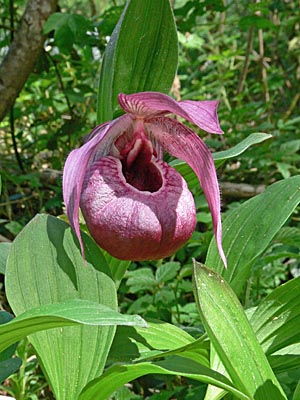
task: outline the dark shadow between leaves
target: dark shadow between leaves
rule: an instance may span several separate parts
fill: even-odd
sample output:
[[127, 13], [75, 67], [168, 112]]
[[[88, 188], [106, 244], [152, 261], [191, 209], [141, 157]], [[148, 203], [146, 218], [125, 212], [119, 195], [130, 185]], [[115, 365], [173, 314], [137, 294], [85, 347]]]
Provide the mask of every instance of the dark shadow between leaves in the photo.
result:
[[[70, 230], [71, 228], [65, 223], [52, 216], [47, 216], [47, 229], [48, 237], [54, 246], [56, 250], [56, 254], [57, 262], [59, 266], [65, 273], [69, 278], [77, 291], [78, 289], [78, 285], [77, 276], [74, 264], [66, 251], [65, 246], [65, 238], [66, 234], [71, 235]], [[77, 250], [77, 245], [76, 247], [74, 242], [74, 250]]]
[[109, 356], [109, 362], [129, 362], [135, 360], [139, 358], [143, 355], [138, 346], [140, 344], [151, 351], [157, 350], [147, 342], [146, 338], [139, 334], [134, 327], [122, 326], [118, 326], [110, 351]]

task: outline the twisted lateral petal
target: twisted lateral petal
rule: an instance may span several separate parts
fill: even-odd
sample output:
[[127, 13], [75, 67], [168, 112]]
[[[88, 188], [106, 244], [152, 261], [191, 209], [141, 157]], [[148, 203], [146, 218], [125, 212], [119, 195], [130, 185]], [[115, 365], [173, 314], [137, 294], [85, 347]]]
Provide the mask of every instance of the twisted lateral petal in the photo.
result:
[[141, 92], [143, 93], [130, 94], [132, 95], [119, 94], [118, 100], [123, 110], [138, 117], [143, 117], [147, 119], [160, 115], [169, 113], [173, 113], [180, 116], [193, 123], [206, 132], [222, 134], [223, 132], [220, 127], [217, 113], [218, 101], [183, 101], [179, 102], [164, 94], [156, 92]]
[[203, 141], [191, 130], [177, 121], [166, 117], [152, 118], [150, 122], [146, 122], [146, 128], [151, 134], [157, 138], [164, 150], [168, 152], [175, 157], [187, 162], [197, 175], [206, 198], [211, 212], [215, 236], [220, 255], [226, 267], [227, 263], [222, 246], [222, 232], [220, 208], [220, 192], [214, 162], [211, 153]]
[[75, 232], [79, 240], [82, 253], [84, 257], [84, 250], [80, 232], [79, 221], [79, 206], [82, 187], [86, 171], [91, 161], [99, 158], [107, 154], [114, 138], [123, 130], [126, 130], [129, 126], [131, 122], [131, 118], [126, 115], [107, 124], [100, 125], [93, 130], [89, 136], [91, 139], [81, 147], [72, 151], [68, 156], [64, 166], [63, 175], [63, 196], [69, 221]]

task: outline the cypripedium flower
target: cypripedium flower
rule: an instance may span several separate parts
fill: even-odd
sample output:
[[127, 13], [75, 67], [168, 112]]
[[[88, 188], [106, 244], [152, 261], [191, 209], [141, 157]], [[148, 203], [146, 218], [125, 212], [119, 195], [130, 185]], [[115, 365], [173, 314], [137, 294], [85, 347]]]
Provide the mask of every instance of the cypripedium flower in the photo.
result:
[[179, 173], [162, 159], [163, 151], [183, 160], [193, 169], [199, 180], [207, 200], [211, 213], [217, 245], [225, 266], [226, 261], [221, 242], [222, 238], [220, 210], [220, 196], [215, 167], [211, 153], [200, 137], [189, 128], [178, 121], [165, 115], [173, 113], [193, 123], [206, 132], [222, 134], [218, 121], [216, 101], [176, 101], [168, 96], [157, 92], [144, 92], [128, 95], [120, 94], [118, 100], [125, 114], [112, 121], [98, 126], [91, 132], [83, 146], [72, 151], [66, 160], [63, 176], [63, 194], [69, 220], [79, 239], [82, 251], [83, 247], [79, 226], [79, 207], [80, 207], [90, 233], [98, 245], [115, 257], [128, 260], [137, 260], [157, 259], [169, 256], [175, 252], [191, 237], [196, 225], [196, 214], [194, 201], [185, 181]]

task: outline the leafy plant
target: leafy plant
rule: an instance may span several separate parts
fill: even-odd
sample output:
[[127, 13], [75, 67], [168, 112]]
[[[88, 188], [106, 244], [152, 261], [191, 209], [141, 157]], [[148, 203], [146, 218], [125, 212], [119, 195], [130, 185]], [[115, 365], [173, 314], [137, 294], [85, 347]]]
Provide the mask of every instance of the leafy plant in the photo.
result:
[[[49, 396], [58, 400], [119, 399], [188, 399], [297, 400], [299, 396], [299, 320], [299, 221], [297, 207], [300, 203], [299, 152], [297, 105], [299, 101], [299, 81], [298, 10], [295, 2], [224, 3], [220, 1], [150, 0], [126, 2], [83, 2], [75, 6], [63, 1], [60, 12], [52, 14], [42, 30], [47, 37], [40, 59], [14, 106], [9, 119], [1, 122], [3, 158], [1, 162], [2, 190], [1, 230], [0, 257], [1, 308], [11, 311], [0, 311], [0, 364], [1, 390], [19, 400]], [[82, 248], [72, 228], [62, 218], [61, 171], [66, 156], [97, 123], [104, 123], [83, 140], [89, 143], [108, 121], [119, 117], [122, 111], [117, 102], [118, 93], [130, 94], [142, 91], [170, 93], [177, 100], [220, 100], [219, 114], [224, 136], [208, 136], [205, 141], [211, 149], [220, 180], [269, 186], [252, 199], [233, 202], [224, 195], [223, 246], [228, 264], [227, 270], [220, 257], [220, 224], [217, 229], [218, 248], [213, 235], [214, 222], [194, 171], [185, 162], [168, 157], [168, 168], [174, 167], [182, 175], [195, 199], [196, 230], [185, 246], [169, 257], [154, 261], [119, 260], [99, 248], [91, 237], [84, 220], [80, 217]], [[126, 104], [123, 108], [131, 118], [150, 121], [154, 118], [161, 122], [161, 129], [167, 130], [166, 110], [148, 95], [141, 109], [132, 109]], [[4, 54], [10, 41], [8, 23], [21, 17], [20, 5], [17, 0], [9, 14], [2, 4], [4, 24], [0, 33], [0, 55]], [[123, 164], [120, 173], [125, 171], [123, 155], [141, 156], [138, 138], [132, 141], [133, 125], [127, 125], [127, 146], [113, 142]], [[174, 141], [158, 135], [152, 143], [151, 157], [160, 152], [159, 139], [173, 149], [180, 121], [173, 122]], [[116, 159], [116, 153], [104, 153], [113, 143], [97, 143], [90, 163], [102, 153]], [[194, 109], [188, 113], [190, 123], [201, 114]], [[80, 164], [72, 177], [80, 180]], [[153, 110], [153, 115], [143, 115], [147, 107]], [[179, 107], [195, 103], [175, 103]], [[184, 135], [191, 134], [188, 126]]]

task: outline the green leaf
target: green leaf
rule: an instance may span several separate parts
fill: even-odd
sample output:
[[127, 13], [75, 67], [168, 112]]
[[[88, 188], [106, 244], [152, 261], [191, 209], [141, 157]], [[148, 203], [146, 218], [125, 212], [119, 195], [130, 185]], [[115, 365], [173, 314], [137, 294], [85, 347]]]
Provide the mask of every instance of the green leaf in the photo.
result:
[[272, 368], [276, 374], [285, 373], [289, 370], [296, 369], [300, 369], [300, 343], [297, 343], [283, 348], [275, 352], [268, 356], [268, 359]]
[[300, 342], [300, 332], [299, 328], [300, 324], [300, 278], [295, 278], [280, 286], [270, 293], [258, 306], [252, 316], [250, 321], [258, 339], [267, 355], [271, 354], [293, 344]]
[[300, 381], [299, 381], [296, 388], [294, 393], [293, 396], [292, 400], [299, 400], [300, 398]]
[[260, 29], [276, 29], [276, 27], [273, 22], [268, 19], [267, 18], [256, 15], [251, 15], [253, 16], [246, 16], [241, 18], [239, 22], [240, 29], [247, 30], [251, 27], [254, 27]]
[[[227, 372], [225, 367], [221, 361], [213, 345], [211, 343], [210, 350], [210, 367], [214, 370], [229, 378], [229, 374]], [[226, 391], [213, 385], [208, 385], [206, 391], [204, 400], [219, 400], [223, 399], [226, 393]]]
[[262, 254], [281, 227], [292, 213], [300, 201], [300, 176], [294, 176], [271, 185], [265, 192], [247, 201], [240, 206], [229, 213], [223, 224], [223, 246], [228, 262], [228, 268], [224, 269], [223, 263], [220, 259], [214, 240], [211, 241], [206, 260], [206, 264], [220, 274], [226, 279], [237, 294], [240, 295], [250, 274], [252, 265], [257, 257]]
[[130, 288], [130, 292], [132, 293], [136, 293], [141, 291], [142, 290], [147, 290], [151, 288], [156, 287], [157, 283], [154, 277], [152, 270], [149, 268], [140, 268], [138, 269], [133, 271], [129, 271], [127, 274], [127, 284]]
[[[300, 368], [300, 334], [299, 330], [300, 318], [300, 278], [296, 278], [277, 288], [262, 301], [252, 314], [250, 318], [250, 323], [259, 342], [263, 350], [267, 356], [271, 366], [275, 373], [285, 372], [290, 369]], [[219, 362], [219, 358], [212, 353], [212, 368], [223, 374], [223, 369]], [[209, 400], [215, 398], [208, 395], [216, 394], [219, 390], [210, 386], [206, 395], [205, 400]]]
[[118, 104], [117, 99], [118, 94], [122, 92], [128, 94], [143, 91], [158, 91], [168, 93], [171, 87], [176, 72], [178, 60], [178, 45], [176, 28], [169, 0], [129, 0], [107, 46], [101, 68], [98, 98], [98, 124], [113, 119]]
[[[258, 144], [272, 137], [272, 135], [260, 132], [256, 132], [251, 134], [245, 139], [239, 143], [235, 146], [229, 149], [224, 151], [218, 152], [212, 154], [214, 159], [216, 168], [223, 164], [224, 161], [228, 159], [233, 158], [241, 154], [254, 144]], [[172, 165], [182, 175], [188, 184], [189, 188], [191, 189], [199, 184], [198, 178], [190, 167], [184, 162], [180, 160], [175, 160], [170, 163], [171, 167]]]
[[113, 278], [115, 282], [117, 287], [118, 287], [124, 277], [125, 274], [131, 263], [131, 261], [124, 260], [120, 260], [116, 258], [115, 258], [108, 253], [103, 251], [104, 255], [109, 266], [111, 271], [112, 277]]
[[128, 365], [117, 365], [110, 368], [100, 377], [89, 383], [79, 396], [79, 400], [106, 400], [116, 389], [124, 384], [144, 375], [151, 374], [178, 375], [206, 383], [210, 383], [223, 388], [234, 395], [238, 398], [244, 400], [250, 400], [250, 398], [234, 387], [229, 380], [216, 372], [191, 360], [183, 359], [180, 357], [173, 357], [167, 360], [158, 362], [146, 362]]
[[216, 163], [218, 161], [217, 165], [220, 165], [219, 162], [235, 157], [241, 154], [247, 150], [250, 147], [255, 144], [258, 144], [268, 139], [272, 138], [272, 135], [261, 132], [256, 132], [249, 135], [249, 136], [233, 147], [227, 150], [214, 153], [213, 152], [213, 157]]
[[280, 151], [286, 154], [292, 154], [297, 153], [300, 149], [300, 139], [296, 139], [294, 140], [290, 140], [281, 144], [280, 147]]
[[160, 354], [170, 350], [181, 349], [188, 345], [191, 345], [194, 341], [193, 337], [181, 329], [173, 325], [159, 320], [147, 319], [147, 328], [137, 327], [118, 327], [116, 333], [109, 355], [109, 360], [112, 362], [124, 362], [140, 360]]
[[259, 400], [265, 400], [270, 397], [273, 400], [279, 400], [286, 399], [284, 392], [280, 386], [254, 333], [243, 309], [235, 294], [223, 278], [218, 275], [201, 264], [195, 262], [194, 269], [195, 293], [202, 321], [210, 339], [217, 353], [236, 387], [252, 399]]
[[83, 16], [78, 14], [60, 13], [53, 13], [48, 19], [45, 24], [43, 30], [45, 34], [49, 33], [53, 30], [55, 31], [54, 36], [56, 43], [60, 49], [64, 50], [71, 51], [73, 44], [76, 43], [83, 45], [87, 42], [89, 38], [87, 35], [88, 30], [92, 31], [93, 29], [91, 22]]
[[[3, 361], [8, 359], [12, 357], [15, 352], [17, 345], [17, 343], [13, 344], [15, 342], [14, 341], [10, 343], [14, 345], [12, 345], [8, 348], [4, 349], [5, 348], [1, 347], [3, 339], [1, 335], [0, 352], [0, 361]], [[5, 311], [0, 311], [0, 325], [5, 324], [9, 322], [13, 319], [13, 316], [9, 313]], [[1, 332], [1, 328], [0, 326], [0, 330]]]
[[[7, 379], [10, 375], [14, 373], [19, 369], [22, 364], [22, 360], [20, 358], [16, 357], [17, 358], [11, 358], [0, 362], [0, 383]], [[1, 395], [0, 399], [2, 397]]]
[[123, 315], [116, 311], [101, 304], [90, 301], [79, 299], [73, 299], [61, 303], [38, 306], [27, 311], [21, 314], [10, 322], [0, 326], [0, 337], [1, 335], [0, 351], [2, 351], [15, 342], [31, 334], [39, 331], [67, 326], [78, 325], [82, 324], [94, 326], [134, 325], [147, 326], [146, 322], [141, 317], [134, 315]]
[[[14, 354], [18, 343], [13, 344], [5, 349], [2, 345], [3, 341], [3, 338], [0, 332], [0, 339], [1, 337], [0, 346], [0, 383], [4, 381], [8, 377], [19, 369], [22, 363], [21, 359], [17, 357], [11, 358]], [[12, 315], [5, 311], [0, 311], [0, 325], [6, 324], [13, 319]], [[1, 332], [1, 325], [0, 330]]]
[[[110, 276], [111, 272], [104, 257], [96, 244], [86, 234], [82, 233], [86, 256], [86, 265], [84, 264], [77, 239], [69, 225], [58, 219], [47, 215], [37, 215], [16, 238], [11, 247], [6, 268], [6, 290], [9, 303], [14, 312], [18, 316], [24, 312], [39, 306], [64, 302], [68, 300], [77, 299], [88, 300], [98, 303], [117, 311], [117, 302], [115, 285]], [[100, 375], [104, 366], [115, 332], [115, 326], [69, 326], [32, 334], [29, 338], [42, 362], [42, 366], [54, 392], [57, 400], [65, 400], [76, 399], [79, 393], [88, 381]]]
[[2, 242], [1, 244], [0, 242], [0, 273], [5, 274], [6, 264], [7, 259], [11, 244], [11, 243]]
[[161, 283], [169, 281], [173, 279], [177, 276], [177, 273], [180, 268], [180, 263], [176, 262], [168, 262], [159, 266], [155, 274], [155, 278], [159, 284], [160, 283]]

